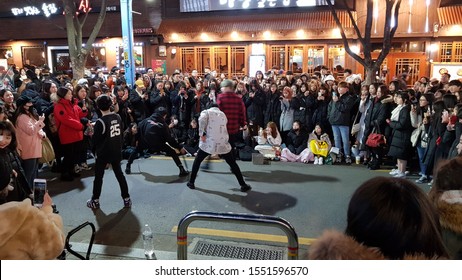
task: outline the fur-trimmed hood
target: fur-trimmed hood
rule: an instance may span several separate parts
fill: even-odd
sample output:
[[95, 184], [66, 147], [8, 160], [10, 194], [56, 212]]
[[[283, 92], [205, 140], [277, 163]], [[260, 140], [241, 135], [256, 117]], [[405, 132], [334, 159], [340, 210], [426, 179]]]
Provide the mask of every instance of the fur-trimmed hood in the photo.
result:
[[[379, 248], [369, 247], [359, 243], [351, 237], [343, 233], [334, 230], [330, 230], [325, 232], [310, 246], [308, 258], [312, 260], [385, 260], [386, 258], [381, 252]], [[422, 260], [429, 259], [422, 255], [418, 255], [416, 256], [405, 256], [404, 259], [409, 260]]]
[[449, 191], [444, 191], [441, 195], [436, 201], [435, 205], [437, 209], [440, 216], [440, 223], [443, 228], [450, 230], [462, 236], [462, 190], [451, 190]]
[[65, 237], [62, 230], [63, 226], [62, 220], [59, 215], [52, 213], [52, 206], [46, 206], [40, 209], [33, 206], [28, 198], [21, 202], [10, 202], [0, 205], [0, 260], [6, 260], [11, 259], [15, 260], [38, 259], [43, 260], [50, 259], [54, 259], [64, 250]]

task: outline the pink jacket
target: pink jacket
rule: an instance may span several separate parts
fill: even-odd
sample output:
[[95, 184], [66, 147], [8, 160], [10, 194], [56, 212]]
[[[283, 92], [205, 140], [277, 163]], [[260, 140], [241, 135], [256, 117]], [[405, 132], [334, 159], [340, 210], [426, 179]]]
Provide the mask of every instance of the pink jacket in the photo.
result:
[[42, 158], [42, 139], [46, 137], [45, 132], [41, 129], [44, 127], [44, 123], [42, 121], [38, 121], [25, 114], [20, 114], [16, 121], [16, 135], [18, 143], [18, 148], [22, 159], [27, 159]]

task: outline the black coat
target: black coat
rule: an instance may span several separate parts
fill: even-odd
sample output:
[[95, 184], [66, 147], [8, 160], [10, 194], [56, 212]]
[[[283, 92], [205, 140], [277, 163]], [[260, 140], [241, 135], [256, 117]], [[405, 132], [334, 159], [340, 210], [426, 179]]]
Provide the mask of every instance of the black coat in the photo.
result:
[[302, 128], [299, 132], [298, 135], [292, 128], [290, 131], [287, 136], [285, 144], [290, 151], [295, 154], [298, 155], [306, 148], [307, 148], [307, 143], [309, 134], [308, 134], [307, 130], [306, 130]]
[[247, 122], [259, 125], [259, 127], [265, 127], [266, 125], [264, 122], [264, 112], [266, 104], [266, 98], [265, 94], [261, 91], [256, 91], [254, 97], [252, 98], [247, 94], [245, 95], [244, 100], [243, 99], [246, 108]]
[[366, 113], [365, 122], [365, 130], [364, 134], [363, 143], [366, 143], [368, 137], [372, 132], [374, 128], [376, 128], [376, 132], [384, 134], [386, 126], [387, 126], [386, 119], [390, 117], [391, 111], [391, 101], [389, 96], [383, 96], [382, 98], [374, 100], [369, 108]]
[[451, 146], [449, 153], [448, 158], [453, 158], [457, 156], [458, 154], [457, 145], [458, 145], [460, 141], [460, 137], [462, 133], [462, 123], [458, 122], [455, 125], [455, 136], [454, 141]]
[[404, 106], [399, 113], [399, 117], [397, 121], [391, 121], [390, 124], [392, 131], [390, 147], [388, 155], [399, 159], [408, 160], [411, 155], [413, 150], [412, 145], [410, 140], [413, 129], [411, 122], [410, 114], [410, 110], [409, 106]]
[[166, 108], [168, 113], [168, 117], [169, 115], [170, 117], [171, 105], [170, 97], [166, 91], [164, 95], [161, 95], [159, 90], [155, 89], [155, 90], [149, 93], [149, 98], [146, 102], [147, 110], [147, 114], [150, 115], [155, 112], [157, 108], [162, 107]]
[[271, 121], [276, 123], [277, 127], [279, 127], [281, 111], [281, 105], [280, 98], [281, 96], [278, 91], [274, 94], [270, 93], [268, 94], [265, 113], [264, 124], [266, 124]]
[[167, 142], [171, 147], [179, 149], [181, 148], [178, 142], [172, 136], [169, 128], [165, 121], [164, 117], [157, 113], [154, 114], [140, 122], [138, 126], [138, 131], [137, 136], [138, 144], [140, 149], [149, 149], [155, 151], [160, 151], [164, 147]]
[[137, 123], [141, 122], [142, 120], [146, 118], [147, 114], [147, 108], [145, 102], [145, 100], [141, 98], [134, 88], [130, 93], [129, 96], [129, 100], [132, 112], [132, 115]]
[[[302, 124], [308, 131], [313, 131], [315, 124], [313, 120], [313, 115], [316, 108], [316, 101], [315, 97], [311, 93], [307, 96], [303, 95], [297, 96], [294, 100], [294, 120], [299, 120]], [[327, 110], [326, 112], [326, 119], [327, 117]]]

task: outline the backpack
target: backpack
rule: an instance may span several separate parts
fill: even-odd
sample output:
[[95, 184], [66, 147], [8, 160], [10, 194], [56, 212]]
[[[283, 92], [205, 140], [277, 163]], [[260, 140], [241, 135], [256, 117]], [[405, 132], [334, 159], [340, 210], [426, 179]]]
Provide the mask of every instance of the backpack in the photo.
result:
[[252, 155], [253, 153], [257, 153], [259, 152], [255, 150], [250, 146], [244, 146], [243, 148], [239, 149], [239, 157], [241, 161], [252, 161]]

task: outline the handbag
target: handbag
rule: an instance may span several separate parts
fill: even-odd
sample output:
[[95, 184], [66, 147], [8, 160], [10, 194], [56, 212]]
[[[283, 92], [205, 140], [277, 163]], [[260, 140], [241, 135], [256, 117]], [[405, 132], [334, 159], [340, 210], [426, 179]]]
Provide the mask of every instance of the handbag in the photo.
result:
[[326, 157], [329, 153], [329, 147], [327, 142], [325, 141], [310, 140], [310, 148], [313, 154], [317, 156], [321, 156]]
[[384, 134], [376, 133], [376, 129], [374, 128], [372, 132], [368, 137], [366, 141], [366, 145], [369, 147], [374, 148], [380, 147], [380, 146], [385, 144], [386, 143]]
[[39, 163], [48, 163], [52, 162], [55, 158], [55, 153], [53, 147], [49, 138], [45, 138], [43, 139], [42, 140], [42, 156], [39, 160]]
[[354, 136], [360, 131], [361, 127], [360, 123], [358, 123], [360, 122], [356, 123], [359, 113], [359, 109], [354, 119], [352, 128], [351, 129], [351, 136]]

